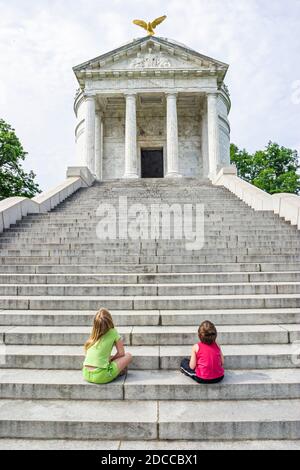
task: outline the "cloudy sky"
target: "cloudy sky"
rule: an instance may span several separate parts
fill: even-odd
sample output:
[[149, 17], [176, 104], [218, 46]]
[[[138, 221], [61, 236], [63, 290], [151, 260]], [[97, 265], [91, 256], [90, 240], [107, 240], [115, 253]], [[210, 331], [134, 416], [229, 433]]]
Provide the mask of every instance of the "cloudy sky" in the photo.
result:
[[60, 182], [65, 176], [66, 167], [74, 162], [74, 119], [72, 107], [77, 84], [72, 71], [73, 66], [117, 47], [125, 42], [144, 35], [142, 30], [132, 24], [132, 19], [138, 18], [150, 20], [163, 14], [168, 14], [168, 20], [160, 26], [158, 35], [182, 42], [200, 52], [230, 64], [227, 82], [230, 88], [233, 105], [231, 115], [232, 141], [252, 151], [265, 145], [270, 140], [300, 150], [300, 0], [138, 0], [4, 0], [0, 0], [0, 116], [12, 124], [29, 154], [25, 166], [35, 171], [42, 189], [48, 189]]

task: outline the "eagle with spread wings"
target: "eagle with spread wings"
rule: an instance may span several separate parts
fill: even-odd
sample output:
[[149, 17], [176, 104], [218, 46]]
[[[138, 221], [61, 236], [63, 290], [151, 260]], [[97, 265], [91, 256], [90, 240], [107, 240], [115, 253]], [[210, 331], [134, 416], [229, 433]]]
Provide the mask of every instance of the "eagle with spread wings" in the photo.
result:
[[164, 21], [167, 17], [166, 15], [163, 16], [158, 18], [153, 21], [148, 23], [142, 20], [135, 20], [132, 22], [136, 25], [141, 27], [147, 31], [150, 36], [154, 35], [155, 33], [155, 28]]

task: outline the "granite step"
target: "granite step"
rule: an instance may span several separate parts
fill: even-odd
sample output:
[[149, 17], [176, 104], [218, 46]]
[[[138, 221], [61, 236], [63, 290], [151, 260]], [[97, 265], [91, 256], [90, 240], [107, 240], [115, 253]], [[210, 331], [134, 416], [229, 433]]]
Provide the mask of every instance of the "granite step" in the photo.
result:
[[72, 256], [6, 256], [0, 257], [0, 264], [5, 265], [75, 265], [86, 264], [95, 265], [112, 264], [151, 265], [155, 264], [158, 265], [171, 264], [175, 265], [182, 264], [220, 264], [221, 260], [226, 264], [249, 264], [253, 263], [274, 264], [299, 264], [300, 259], [300, 255], [296, 254], [288, 254], [254, 255], [223, 255], [223, 259], [220, 255], [196, 256], [191, 252], [186, 252], [186, 255], [179, 256], [175, 255], [169, 256], [147, 256], [139, 255], [123, 256], [117, 255], [93, 256], [80, 256], [76, 255]]
[[[204, 321], [209, 319], [218, 326], [225, 325], [261, 325], [300, 324], [300, 308], [288, 309], [249, 309], [218, 310], [111, 310], [115, 324], [119, 327], [126, 326], [156, 326], [160, 325], [165, 326], [193, 326], [196, 328]], [[4, 310], [0, 312], [0, 326], [48, 326], [52, 327], [71, 326], [81, 326], [90, 327], [96, 311], [90, 310], [85, 311], [71, 310]]]
[[287, 395], [291, 399], [300, 399], [300, 369], [289, 369], [244, 370], [236, 371], [227, 369], [225, 378], [222, 383], [212, 386], [201, 386], [178, 371], [151, 371], [130, 370], [127, 376], [118, 378], [115, 382], [101, 386], [85, 382], [81, 371], [47, 370], [4, 369], [0, 370], [0, 387], [1, 399], [66, 400], [181, 400], [191, 401], [224, 400], [275, 399], [285, 399]]
[[49, 296], [12, 296], [4, 296], [0, 297], [0, 310], [79, 310], [89, 310], [98, 311], [101, 306], [106, 306], [107, 309], [114, 310], [166, 310], [205, 309], [205, 310], [254, 308], [260, 309], [272, 308], [300, 308], [300, 298], [298, 294], [259, 294], [249, 295], [239, 295], [175, 296], [102, 296]]
[[[84, 358], [83, 346], [43, 346], [21, 345], [1, 345], [0, 352], [0, 368], [5, 369], [47, 369], [70, 370], [81, 370]], [[240, 370], [247, 369], [278, 369], [299, 367], [299, 344], [255, 345], [224, 345], [222, 349], [225, 356], [226, 369]], [[178, 370], [182, 359], [190, 356], [192, 346], [180, 346], [130, 346], [126, 349], [133, 354], [132, 370]]]
[[[15, 244], [16, 246], [23, 247], [30, 245], [46, 245], [51, 247], [53, 244], [66, 245], [73, 244], [74, 246], [91, 245], [99, 245], [99, 238], [91, 232], [90, 236], [82, 235], [81, 236], [70, 233], [64, 236], [58, 235], [54, 236], [42, 237], [39, 235], [26, 236], [21, 233], [15, 233], [8, 235], [8, 233], [0, 235], [0, 242], [2, 247]], [[271, 245], [281, 245], [285, 243], [289, 246], [299, 245], [299, 236], [296, 234], [292, 235], [288, 234], [283, 234], [275, 238], [264, 235], [254, 238], [250, 235], [228, 234], [221, 237], [218, 235], [210, 235], [205, 243], [218, 244], [234, 244], [244, 243], [248, 246]], [[102, 247], [121, 248], [151, 248], [155, 247], [176, 248], [180, 248], [185, 240], [163, 240], [157, 237], [150, 240], [145, 240], [138, 242], [130, 239], [126, 241], [112, 240], [101, 240]]]
[[158, 439], [157, 426], [158, 403], [154, 401], [104, 401], [91, 401], [81, 400], [77, 401], [23, 400], [8, 400], [2, 399], [0, 403], [0, 438], [38, 438], [42, 435], [44, 439], [54, 438], [81, 439], [83, 434], [86, 439], [121, 439], [125, 436], [129, 439]]
[[44, 249], [31, 248], [25, 249], [15, 249], [1, 250], [1, 259], [6, 258], [8, 259], [17, 257], [48, 257], [53, 258], [58, 257], [63, 258], [67, 257], [74, 258], [83, 256], [87, 259], [92, 259], [92, 254], [94, 254], [95, 258], [100, 260], [102, 258], [108, 262], [117, 259], [130, 262], [130, 257], [134, 257], [137, 261], [145, 259], [153, 261], [159, 260], [178, 259], [186, 260], [191, 259], [195, 261], [210, 259], [219, 260], [222, 253], [225, 259], [235, 260], [241, 257], [253, 256], [257, 257], [259, 253], [262, 253], [264, 258], [268, 256], [286, 256], [287, 259], [292, 256], [300, 256], [300, 250], [296, 247], [292, 248], [284, 247], [249, 247], [229, 248], [214, 246], [216, 247], [204, 248], [195, 251], [188, 249], [184, 246], [176, 251], [176, 255], [174, 255], [174, 249], [169, 250], [155, 247], [151, 250], [119, 249], [104, 249], [100, 244], [93, 249], [75, 248], [62, 249], [58, 248]]
[[[91, 326], [87, 327], [64, 327], [11, 326], [7, 327], [0, 327], [0, 342], [9, 345], [83, 345], [89, 336], [91, 331]], [[300, 325], [230, 325], [230, 326], [218, 326], [218, 342], [223, 345], [246, 344], [286, 344], [300, 340]], [[133, 327], [120, 327], [118, 330], [126, 345], [140, 346], [191, 345], [198, 342], [197, 329], [193, 326], [135, 326]]]
[[[129, 244], [126, 246], [116, 246], [105, 244], [100, 240], [85, 242], [77, 241], [75, 242], [37, 243], [34, 241], [22, 241], [22, 243], [0, 243], [1, 253], [5, 256], [6, 254], [10, 255], [20, 251], [25, 254], [33, 251], [40, 254], [51, 253], [51, 255], [70, 253], [72, 255], [74, 251], [83, 252], [95, 251], [102, 254], [106, 253], [113, 254], [126, 254], [130, 253], [134, 254], [138, 253], [146, 255], [153, 254], [160, 254], [170, 255], [174, 249], [179, 255], [187, 251], [185, 240], [176, 246], [155, 243], [147, 246], [136, 246]], [[240, 242], [236, 240], [226, 241], [213, 240], [209, 237], [205, 242], [201, 250], [206, 254], [212, 250], [217, 251], [223, 250], [232, 255], [232, 251], [250, 253], [255, 249], [258, 253], [264, 249], [271, 252], [275, 251], [281, 253], [284, 241], [284, 250], [298, 249], [300, 245], [299, 241], [278, 240], [259, 242], [256, 241], [251, 243], [244, 241]]]
[[182, 296], [215, 296], [242, 295], [287, 294], [300, 294], [300, 282], [275, 282], [257, 283], [253, 282], [239, 283], [204, 283], [200, 284], [196, 283], [184, 284], [179, 283], [175, 284], [168, 283], [164, 284], [160, 283], [159, 284], [149, 283], [145, 284], [139, 283], [131, 284], [127, 283], [123, 284], [114, 283], [98, 284], [34, 284], [0, 284], [0, 296], [73, 296], [71, 297], [84, 296], [92, 297], [99, 296], [153, 296], [175, 296], [180, 292]]
[[[207, 451], [211, 450], [222, 451], [222, 450], [227, 451], [237, 450], [241, 451], [250, 450], [286, 450], [300, 450], [300, 440], [248, 440], [238, 441], [239, 440], [230, 441], [218, 440], [214, 439], [210, 441], [182, 441], [166, 441], [162, 440], [152, 441], [121, 441], [118, 447], [119, 450], [141, 450], [145, 451], [149, 450], [164, 451], [171, 451], [176, 450], [180, 451], [184, 450]], [[60, 441], [47, 441], [52, 448], [60, 448], [61, 444]], [[109, 445], [114, 446], [115, 444], [103, 442], [99, 443], [100, 448], [106, 449], [105, 445]], [[70, 445], [78, 449], [82, 446], [84, 447], [84, 442], [75, 446], [76, 445], [73, 441]], [[23, 448], [26, 449], [26, 445], [30, 447], [29, 441], [25, 441]], [[42, 449], [44, 445], [47, 449], [47, 444], [40, 443]], [[10, 446], [9, 442], [5, 441], [5, 446]], [[15, 441], [18, 449], [18, 444], [21, 441]], [[38, 449], [40, 444], [35, 444]], [[66, 443], [70, 441], [62, 441]], [[69, 444], [66, 444], [67, 449]], [[1, 446], [1, 439], [0, 441], [0, 448]]]
[[136, 274], [146, 273], [154, 274], [166, 274], [170, 273], [175, 274], [192, 274], [241, 273], [266, 273], [287, 272], [285, 273], [300, 271], [300, 263], [248, 263], [200, 264], [157, 264], [153, 263], [149, 264], [108, 264], [90, 265], [86, 264], [76, 265], [53, 264], [43, 265], [33, 263], [30, 265], [8, 265], [0, 265], [0, 273], [7, 274], [78, 274]]
[[183, 439], [188, 440], [197, 440], [200, 435], [205, 440], [222, 439], [226, 440], [261, 439], [300, 439], [300, 400], [280, 400], [242, 401], [234, 400], [230, 402], [223, 401], [189, 402], [159, 401], [159, 438], [169, 440]]
[[51, 439], [47, 440], [31, 439], [6, 439], [0, 439], [0, 450], [75, 450], [73, 451], [82, 450], [115, 450], [134, 451], [138, 450], [145, 451], [153, 450], [172, 451], [193, 450], [197, 451], [206, 450], [225, 450], [223, 451], [242, 450], [300, 450], [300, 440], [276, 440], [226, 441], [215, 440], [211, 441], [165, 441], [161, 440], [151, 441], [113, 441], [93, 440]]
[[255, 284], [260, 283], [278, 283], [279, 286], [283, 283], [300, 283], [300, 272], [272, 272], [268, 273], [260, 272], [197, 273], [175, 273], [149, 274], [131, 273], [121, 274], [117, 273], [111, 274], [89, 274], [85, 273], [69, 274], [21, 274], [17, 273], [3, 274], [0, 273], [0, 285], [20, 285], [25, 284], [36, 285], [67, 285], [72, 284], [93, 285], [97, 284], [101, 285], [106, 284], [157, 284], [181, 284], [222, 284], [240, 284], [251, 283]]

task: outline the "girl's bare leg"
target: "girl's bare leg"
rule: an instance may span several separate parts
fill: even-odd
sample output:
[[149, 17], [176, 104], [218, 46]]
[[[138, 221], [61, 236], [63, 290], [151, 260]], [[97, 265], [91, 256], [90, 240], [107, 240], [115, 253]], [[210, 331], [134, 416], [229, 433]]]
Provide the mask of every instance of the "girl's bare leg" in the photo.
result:
[[119, 370], [120, 370], [120, 375], [122, 375], [125, 373], [128, 366], [132, 361], [132, 356], [130, 353], [126, 353], [123, 357], [119, 358], [114, 361], [117, 365]]

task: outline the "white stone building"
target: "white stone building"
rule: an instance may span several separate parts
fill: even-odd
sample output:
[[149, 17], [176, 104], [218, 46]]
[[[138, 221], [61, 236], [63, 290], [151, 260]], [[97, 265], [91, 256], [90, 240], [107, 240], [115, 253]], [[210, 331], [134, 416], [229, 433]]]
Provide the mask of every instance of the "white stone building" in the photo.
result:
[[163, 38], [146, 36], [128, 43], [108, 53], [75, 67], [74, 71], [80, 85], [75, 101], [74, 107], [77, 119], [76, 134], [77, 166], [87, 166], [100, 181], [123, 178], [157, 177], [184, 177], [214, 178], [220, 168], [230, 166], [230, 125], [228, 119], [231, 104], [227, 88], [223, 82], [228, 69], [228, 65], [205, 56], [175, 41]]

